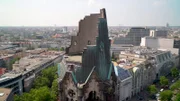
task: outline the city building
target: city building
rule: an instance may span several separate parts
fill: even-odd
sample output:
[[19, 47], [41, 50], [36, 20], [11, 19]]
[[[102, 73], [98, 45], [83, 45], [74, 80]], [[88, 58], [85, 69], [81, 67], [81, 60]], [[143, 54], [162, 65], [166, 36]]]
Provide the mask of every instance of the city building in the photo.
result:
[[[169, 51], [165, 50], [161, 50], [145, 47], [137, 46], [139, 47], [134, 47], [127, 50], [123, 52], [121, 52], [120, 57], [120, 59], [123, 59], [123, 57], [131, 60], [130, 62], [126, 60], [128, 62], [126, 63], [130, 63], [130, 64], [126, 64], [132, 66], [130, 65], [131, 63], [135, 63], [137, 62], [133, 60], [137, 58], [139, 58], [137, 59], [141, 60], [141, 62], [145, 61], [145, 65], [147, 63], [149, 63], [153, 66], [151, 67], [155, 67], [156, 73], [156, 77], [168, 75], [170, 73], [170, 69], [173, 67], [178, 65], [178, 55], [173, 54]], [[133, 58], [130, 58], [131, 57]]]
[[[69, 54], [66, 54], [69, 56], [64, 56], [63, 61], [59, 64], [58, 68], [59, 80], [59, 88], [60, 100], [65, 101], [114, 101], [115, 99], [114, 95], [116, 82], [116, 78], [112, 62], [111, 63], [110, 52], [110, 41], [108, 35], [108, 30], [107, 23], [105, 18], [98, 18], [94, 19], [97, 20], [96, 24], [91, 27], [95, 28], [95, 30], [97, 26], [98, 30], [98, 34], [96, 38], [96, 44], [94, 45], [90, 45], [85, 46], [77, 43], [76, 47], [83, 47], [83, 52], [79, 51], [78, 55], [73, 55], [71, 54], [71, 50]], [[78, 40], [80, 38], [88, 42], [88, 39], [86, 39], [87, 35], [77, 36]], [[80, 25], [79, 29], [83, 30], [87, 30], [85, 28], [89, 25], [83, 27]], [[93, 36], [91, 37], [95, 37], [94, 33], [93, 33], [88, 34]], [[71, 49], [71, 47], [75, 47], [75, 46], [70, 45], [69, 49]], [[91, 18], [92, 17], [88, 18], [94, 21], [93, 17]], [[105, 9], [101, 10], [105, 13]], [[94, 40], [92, 39], [93, 42], [95, 42], [95, 38]], [[88, 21], [88, 23], [86, 24], [92, 23]], [[74, 50], [75, 53], [78, 50]], [[94, 31], [94, 29], [91, 30]]]
[[[141, 43], [140, 46], [151, 47], [149, 48], [163, 49], [171, 51], [172, 54], [177, 54], [178, 56], [179, 52], [179, 46], [178, 45], [180, 45], [175, 41], [177, 40], [167, 38], [163, 38], [151, 37], [144, 37], [141, 39]], [[178, 44], [177, 46], [176, 44], [177, 44]], [[175, 44], [176, 46], [175, 48]]]
[[150, 30], [150, 36], [153, 37], [160, 37], [167, 38], [168, 34], [168, 31], [166, 30]]
[[116, 91], [115, 90], [116, 94], [115, 92], [116, 96], [116, 101], [126, 101], [130, 99], [131, 99], [132, 95], [132, 76], [130, 72], [129, 71], [129, 70], [123, 68], [118, 66], [119, 65], [115, 62], [113, 62], [114, 66], [115, 73], [117, 77], [117, 84], [115, 89]]
[[30, 90], [32, 86], [32, 84], [35, 78], [39, 75], [42, 70], [52, 65], [54, 65], [60, 62], [62, 58], [63, 52], [51, 51], [44, 51], [44, 49], [41, 50], [39, 49], [37, 50], [31, 51], [29, 55], [25, 57], [22, 58], [14, 64], [13, 65], [13, 70], [6, 73], [0, 76], [0, 87], [11, 88], [13, 93], [16, 94], [22, 94], [22, 93]]
[[146, 28], [136, 27], [132, 27], [134, 28], [129, 29], [127, 33], [124, 37], [121, 37], [115, 38], [113, 42], [115, 43], [113, 44], [131, 44], [135, 46], [139, 46], [141, 42], [141, 38], [147, 36], [151, 35], [150, 34], [150, 30]]
[[0, 71], [0, 76], [4, 74], [6, 72], [6, 68], [2, 68], [1, 66]]
[[14, 101], [13, 98], [13, 94], [11, 89], [5, 88], [0, 88], [0, 101]]
[[71, 40], [71, 44], [69, 48], [67, 48], [66, 53], [69, 54], [78, 54], [82, 52], [83, 52], [85, 46], [86, 47], [88, 45], [94, 45], [96, 44], [95, 40], [96, 42], [96, 38], [98, 35], [98, 20], [99, 18], [103, 18], [106, 19], [106, 14], [105, 9], [101, 9], [100, 12], [101, 13], [93, 14], [89, 15], [91, 16], [86, 16], [84, 19], [79, 22], [79, 30], [77, 34], [77, 36], [72, 36]]
[[119, 58], [119, 55], [121, 51], [124, 51], [130, 48], [131, 47], [133, 47], [133, 45], [127, 44], [111, 44], [111, 49], [110, 47], [111, 53], [111, 55], [114, 55], [114, 58]]
[[159, 79], [160, 76], [165, 76], [169, 74], [172, 67], [177, 66], [178, 62], [176, 59], [177, 57], [177, 55], [172, 55], [170, 51], [160, 50], [145, 47], [135, 46], [137, 47], [132, 47], [124, 51], [121, 51], [120, 56], [119, 54], [119, 59], [114, 63], [115, 73], [117, 77], [116, 95], [116, 99], [118, 99], [118, 101], [128, 101], [131, 97], [136, 95], [146, 88], [158, 79]]

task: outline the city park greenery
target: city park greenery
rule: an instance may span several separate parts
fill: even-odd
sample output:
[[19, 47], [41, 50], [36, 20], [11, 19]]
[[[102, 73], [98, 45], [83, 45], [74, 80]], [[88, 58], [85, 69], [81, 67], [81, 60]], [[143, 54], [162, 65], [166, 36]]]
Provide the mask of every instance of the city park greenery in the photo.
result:
[[173, 92], [170, 90], [165, 90], [160, 93], [160, 97], [161, 101], [171, 101], [171, 99], [173, 96]]
[[[180, 101], [180, 80], [179, 80], [175, 82], [169, 87], [171, 89], [169, 90], [165, 90], [161, 92], [160, 93], [160, 100], [163, 101]], [[169, 84], [169, 80], [164, 76], [161, 76], [160, 79], [160, 83], [161, 87], [164, 87], [168, 85]], [[148, 90], [151, 95], [155, 95], [158, 91], [156, 87], [156, 85], [150, 85], [148, 88]], [[171, 70], [171, 75], [173, 78], [177, 78], [179, 75], [179, 70], [175, 67], [174, 66]]]
[[156, 94], [158, 91], [155, 85], [150, 85], [148, 89], [148, 90], [152, 96], [153, 95]]
[[174, 66], [171, 70], [171, 73], [172, 77], [178, 77], [179, 73], [178, 69], [175, 67]]
[[160, 82], [161, 86], [165, 86], [168, 85], [169, 81], [165, 76], [161, 76], [160, 78]]
[[58, 91], [57, 72], [56, 74], [57, 70], [57, 66], [51, 66], [46, 69], [44, 69], [41, 73], [41, 75], [36, 78], [34, 82], [33, 87], [30, 91], [30, 92], [23, 93], [23, 94], [19, 96], [20, 95], [15, 95], [14, 100], [15, 101], [57, 101]]

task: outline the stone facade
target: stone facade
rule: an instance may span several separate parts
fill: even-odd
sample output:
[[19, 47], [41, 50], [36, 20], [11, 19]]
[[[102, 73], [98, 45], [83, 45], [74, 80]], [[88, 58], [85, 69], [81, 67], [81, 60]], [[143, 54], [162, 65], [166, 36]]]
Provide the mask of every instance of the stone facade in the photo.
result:
[[95, 45], [96, 43], [96, 38], [98, 35], [98, 20], [99, 18], [103, 18], [106, 19], [106, 14], [105, 9], [101, 9], [99, 14], [91, 14], [90, 16], [86, 16], [84, 19], [79, 22], [79, 30], [77, 34], [77, 36], [73, 36], [71, 39], [71, 43], [70, 47], [66, 49], [66, 53], [70, 55], [71, 53], [71, 55], [76, 54], [80, 54], [87, 45]]
[[[91, 45], [88, 40], [86, 34], [88, 33], [82, 33], [86, 35], [79, 36], [76, 37], [79, 39], [83, 39], [78, 41], [81, 43], [88, 42], [89, 44], [89, 45], [85, 44], [80, 44], [76, 43], [73, 47], [73, 41], [72, 44], [68, 49], [70, 51], [66, 53], [69, 53], [67, 54], [69, 58], [65, 57], [64, 57], [63, 61], [59, 64], [60, 69], [58, 69], [59, 71], [59, 86], [60, 100], [65, 101], [114, 101], [115, 96], [114, 94], [116, 82], [116, 77], [114, 71], [113, 64], [111, 63], [110, 50], [110, 41], [108, 35], [108, 30], [105, 12], [104, 8], [103, 10], [100, 11], [105, 13], [103, 14], [102, 12], [104, 18], [97, 18], [97, 25], [93, 25], [93, 27], [96, 26], [98, 30], [97, 31], [98, 33], [97, 38], [96, 36], [92, 34], [93, 32], [90, 31], [93, 36], [95, 38], [96, 38], [95, 45]], [[82, 27], [80, 24], [80, 29], [83, 30], [87, 30], [88, 32], [88, 27], [91, 22], [87, 22], [87, 26], [85, 25]], [[81, 66], [80, 67], [76, 66], [78, 64], [74, 62], [81, 62]], [[77, 54], [82, 54], [82, 57], [77, 56]], [[70, 69], [68, 64], [70, 64], [71, 62]], [[89, 29], [93, 31], [95, 29]]]

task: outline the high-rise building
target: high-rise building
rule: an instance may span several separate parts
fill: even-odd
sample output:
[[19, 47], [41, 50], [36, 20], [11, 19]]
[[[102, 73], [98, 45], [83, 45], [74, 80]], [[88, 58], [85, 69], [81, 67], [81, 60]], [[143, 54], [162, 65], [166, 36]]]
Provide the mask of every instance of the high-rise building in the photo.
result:
[[169, 23], [168, 24], [167, 22], [166, 27], [169, 27]]
[[84, 47], [86, 47], [86, 45], [95, 45], [96, 43], [96, 38], [98, 35], [98, 20], [99, 18], [103, 18], [106, 19], [106, 16], [105, 9], [101, 9], [100, 11], [101, 12], [96, 14], [92, 14], [88, 16], [87, 16], [82, 20], [80, 20], [79, 25], [79, 30], [77, 34], [77, 36], [73, 36], [71, 40], [71, 44], [69, 48], [67, 48], [66, 53], [71, 54], [78, 54], [82, 52], [83, 52]]
[[115, 38], [114, 40], [114, 44], [131, 44], [137, 46], [139, 46], [141, 42], [141, 38], [147, 36], [149, 36], [150, 32], [150, 30], [146, 28], [136, 27], [129, 29], [129, 31], [128, 31], [126, 36], [124, 37]]

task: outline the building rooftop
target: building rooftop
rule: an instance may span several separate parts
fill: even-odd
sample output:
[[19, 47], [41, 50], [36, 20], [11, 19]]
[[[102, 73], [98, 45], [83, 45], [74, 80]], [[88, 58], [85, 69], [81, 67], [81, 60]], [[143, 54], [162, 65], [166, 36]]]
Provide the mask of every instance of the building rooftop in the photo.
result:
[[82, 63], [82, 56], [81, 55], [78, 55], [74, 56], [67, 56], [66, 59], [67, 62], [75, 62]]
[[119, 66], [125, 69], [130, 69], [139, 65], [145, 62], [147, 60], [145, 59], [141, 59], [130, 57], [132, 58], [127, 57], [129, 58], [123, 58], [118, 61]]
[[15, 54], [0, 54], [0, 59], [8, 58], [13, 56]]
[[8, 97], [11, 92], [11, 89], [5, 88], [0, 88], [0, 101], [6, 101]]
[[166, 50], [160, 50], [152, 48], [145, 47], [139, 46], [135, 47], [130, 48], [124, 52], [122, 53], [124, 54], [128, 54], [129, 53], [130, 54], [142, 56], [151, 56], [161, 54], [167, 52]]
[[114, 66], [115, 73], [118, 78], [122, 81], [126, 79], [131, 77], [131, 75], [128, 70], [123, 68], [119, 66], [118, 65], [116, 62], [113, 62]]
[[164, 53], [168, 52], [170, 51], [163, 50], [159, 50], [145, 47], [141, 47], [137, 46], [139, 47], [133, 47], [126, 50], [122, 52], [121, 53], [119, 56], [120, 59], [117, 61], [119, 66], [124, 68], [129, 69], [135, 67], [137, 67], [142, 64], [146, 64], [148, 60], [151, 60], [151, 58]]
[[52, 51], [49, 51], [42, 53], [38, 55], [30, 55], [26, 57], [22, 58], [18, 61], [15, 62], [15, 64], [13, 64], [13, 70], [7, 73], [3, 74], [0, 78], [0, 82], [13, 78], [17, 77], [26, 73], [40, 67], [42, 65], [56, 58], [60, 55], [64, 53], [62, 52], [56, 52]]

